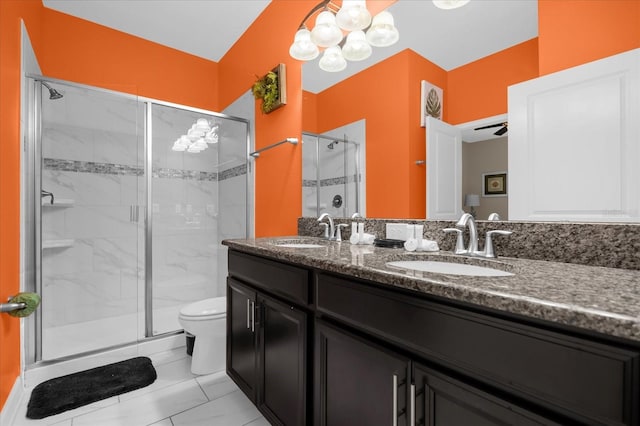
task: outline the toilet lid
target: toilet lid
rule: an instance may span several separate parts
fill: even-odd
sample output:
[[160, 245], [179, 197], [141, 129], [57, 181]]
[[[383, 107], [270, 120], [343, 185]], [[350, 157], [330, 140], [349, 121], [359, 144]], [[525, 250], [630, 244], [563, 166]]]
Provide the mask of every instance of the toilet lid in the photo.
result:
[[226, 312], [226, 298], [224, 297], [205, 299], [185, 306], [180, 310], [180, 314], [184, 316], [209, 316], [225, 314]]

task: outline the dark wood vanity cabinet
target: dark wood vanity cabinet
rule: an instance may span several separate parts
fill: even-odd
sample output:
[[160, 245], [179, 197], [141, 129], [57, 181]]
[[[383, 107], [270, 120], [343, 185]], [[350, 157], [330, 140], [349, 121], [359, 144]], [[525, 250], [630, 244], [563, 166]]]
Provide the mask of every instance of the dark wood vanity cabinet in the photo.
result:
[[585, 334], [577, 330], [451, 302], [337, 274], [305, 268], [231, 250], [229, 254], [227, 368], [229, 374], [272, 424], [333, 426], [352, 425], [394, 425], [405, 426], [577, 424], [600, 425], [640, 425], [640, 344]]
[[[637, 346], [607, 344], [589, 339], [429, 300], [345, 277], [319, 272], [316, 276], [316, 310], [318, 315], [402, 353], [408, 353], [413, 365], [413, 373], [408, 386], [414, 385], [417, 398], [423, 404], [416, 404], [416, 424], [432, 425], [481, 424], [577, 424], [640, 425], [639, 413], [640, 351]], [[323, 389], [322, 377], [315, 385], [321, 395], [332, 393], [331, 388]], [[324, 354], [316, 348], [316, 357]]]
[[[307, 418], [308, 332], [308, 313], [290, 302], [261, 290], [274, 276], [266, 277], [260, 275], [260, 268], [255, 268], [255, 261], [265, 266], [264, 260], [230, 252], [230, 276], [227, 280], [227, 372], [240, 388], [257, 406], [271, 424], [291, 426], [308, 424]], [[307, 271], [288, 268], [266, 260], [266, 265], [280, 271], [285, 277], [284, 288], [308, 285]], [[304, 281], [287, 281], [300, 272], [303, 271]], [[261, 280], [261, 285], [256, 287], [253, 281]], [[236, 276], [243, 276], [243, 281]]]
[[412, 382], [413, 390], [411, 394], [414, 402], [414, 426], [447, 426], [470, 425], [476, 426], [507, 425], [527, 426], [532, 425], [557, 425], [561, 424], [525, 409], [519, 406], [432, 369], [426, 367], [418, 363], [414, 363], [412, 370]]
[[404, 356], [319, 320], [316, 325], [315, 363], [315, 425], [328, 426], [352, 425], [357, 424], [371, 426], [405, 426], [516, 425], [520, 426], [559, 424], [423, 365]]
[[255, 314], [256, 292], [251, 288], [231, 278], [227, 278], [227, 372], [240, 388], [252, 401], [256, 402], [257, 392], [257, 337], [255, 331]]
[[407, 385], [409, 374], [409, 360], [391, 351], [387, 350], [318, 320], [315, 329], [315, 369], [314, 374], [315, 392], [315, 425], [330, 426], [351, 425], [388, 426], [392, 425], [405, 426], [409, 425], [407, 414]]

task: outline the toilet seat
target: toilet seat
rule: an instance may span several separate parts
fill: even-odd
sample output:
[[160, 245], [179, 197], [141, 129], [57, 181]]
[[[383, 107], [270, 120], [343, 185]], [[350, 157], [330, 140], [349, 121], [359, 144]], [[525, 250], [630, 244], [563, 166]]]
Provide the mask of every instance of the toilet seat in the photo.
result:
[[186, 305], [180, 309], [179, 315], [185, 318], [194, 320], [201, 319], [212, 319], [226, 316], [226, 298], [209, 298], [211, 299], [206, 299]]

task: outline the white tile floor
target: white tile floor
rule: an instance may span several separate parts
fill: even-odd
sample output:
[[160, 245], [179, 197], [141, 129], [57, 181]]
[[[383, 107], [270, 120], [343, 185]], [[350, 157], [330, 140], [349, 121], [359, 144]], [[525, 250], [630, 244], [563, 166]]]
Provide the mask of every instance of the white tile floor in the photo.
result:
[[156, 354], [150, 356], [158, 376], [154, 383], [144, 388], [104, 400], [40, 420], [33, 420], [26, 418], [26, 409], [32, 388], [26, 389], [24, 398], [20, 404], [20, 409], [12, 426], [34, 425], [79, 426], [178, 426], [187, 425], [200, 426], [269, 426], [268, 422], [224, 372], [201, 376], [196, 376], [190, 373], [190, 358], [185, 354], [185, 347]]

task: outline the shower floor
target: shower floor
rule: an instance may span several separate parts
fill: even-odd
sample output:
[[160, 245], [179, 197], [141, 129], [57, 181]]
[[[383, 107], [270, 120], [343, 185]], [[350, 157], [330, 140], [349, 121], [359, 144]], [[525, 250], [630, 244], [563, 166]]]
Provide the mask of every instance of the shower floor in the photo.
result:
[[[55, 327], [50, 327], [43, 330], [42, 345], [42, 360], [48, 361], [80, 354], [138, 341], [140, 336], [144, 336], [144, 313], [139, 313], [107, 318]], [[158, 334], [181, 330], [178, 320], [180, 305], [175, 305], [154, 310], [153, 324], [154, 334]]]

